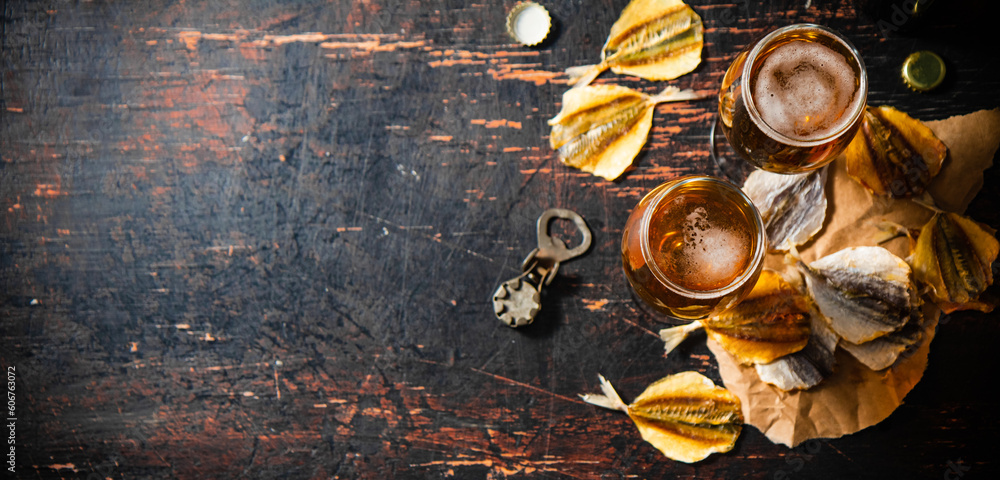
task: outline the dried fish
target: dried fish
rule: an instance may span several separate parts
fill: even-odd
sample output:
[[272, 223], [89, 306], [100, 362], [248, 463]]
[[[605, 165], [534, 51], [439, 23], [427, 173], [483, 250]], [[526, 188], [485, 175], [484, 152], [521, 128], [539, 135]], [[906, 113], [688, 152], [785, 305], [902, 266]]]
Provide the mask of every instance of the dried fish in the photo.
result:
[[791, 247], [801, 245], [807, 242], [822, 229], [827, 209], [825, 190], [827, 167], [816, 171], [802, 174], [777, 174], [758, 169], [750, 174], [744, 184], [743, 189], [758, 209], [764, 221], [770, 251], [787, 251]]
[[688, 324], [662, 329], [659, 332], [661, 340], [664, 341], [664, 354], [669, 354], [687, 338], [691, 334], [704, 328], [704, 322], [697, 320]]
[[818, 314], [811, 317], [811, 335], [808, 344], [802, 350], [780, 358], [770, 363], [754, 365], [761, 380], [785, 391], [800, 389], [808, 389], [814, 387], [834, 372], [836, 362], [834, 352], [838, 343], [839, 338]]
[[602, 407], [625, 412], [634, 422], [643, 438], [671, 459], [689, 463], [697, 462], [716, 452], [727, 452], [731, 450], [742, 429], [743, 419], [740, 400], [726, 389], [715, 385], [711, 380], [696, 372], [683, 372], [665, 377], [650, 385], [629, 405], [625, 404], [609, 382], [600, 375], [602, 394], [585, 394], [580, 396], [584, 401]]
[[694, 70], [700, 62], [703, 43], [703, 25], [701, 19], [693, 9], [679, 0], [633, 0], [624, 10], [612, 27], [601, 54], [600, 64], [574, 67], [567, 69], [570, 84], [580, 86], [587, 85], [602, 72], [609, 68], [617, 74], [634, 75], [647, 80], [671, 80]]
[[652, 96], [624, 87], [612, 85], [599, 85], [567, 90], [564, 94], [562, 108], [558, 115], [547, 122], [551, 125], [550, 146], [557, 150], [563, 163], [611, 180], [616, 179], [628, 168], [645, 143], [652, 124], [653, 108], [661, 102], [692, 100], [700, 97], [690, 90], [681, 91], [675, 87], [668, 87], [659, 94]]
[[897, 109], [886, 106], [877, 107], [868, 106], [860, 129], [846, 150], [847, 170], [849, 175], [874, 194], [899, 198], [919, 195], [924, 192], [931, 180], [939, 171], [947, 152], [947, 148], [926, 125]]
[[877, 229], [877, 233], [874, 234], [871, 239], [874, 243], [880, 245], [895, 238], [910, 235], [909, 229], [898, 223], [886, 220], [885, 220], [874, 223], [874, 225]]
[[991, 266], [1000, 251], [1000, 245], [991, 229], [959, 214], [947, 212], [937, 212], [920, 231], [911, 260], [915, 277], [918, 281], [931, 287], [931, 298], [946, 314], [957, 310], [974, 309], [989, 313], [993, 307], [991, 303], [980, 300], [980, 296], [993, 281]]
[[808, 299], [793, 289], [776, 271], [764, 270], [754, 287], [747, 297], [734, 307], [708, 319], [705, 323], [706, 333], [744, 364], [757, 363], [766, 363], [804, 348], [810, 337]]
[[883, 336], [859, 345], [846, 341], [840, 343], [841, 347], [870, 369], [877, 371], [887, 368], [894, 364], [901, 355], [918, 344], [923, 337], [923, 316], [920, 307], [913, 307], [908, 321], [902, 328]]
[[901, 259], [882, 247], [851, 247], [826, 256], [807, 265], [800, 260], [797, 264], [805, 276], [807, 287], [816, 305], [833, 330], [841, 337], [852, 343], [861, 344], [896, 330], [905, 324], [910, 315], [910, 310], [917, 299], [915, 287], [910, 279], [910, 267]]
[[808, 299], [793, 288], [774, 270], [763, 270], [757, 283], [745, 299], [735, 306], [715, 316], [686, 325], [661, 330], [660, 335], [665, 344], [665, 349], [668, 353], [693, 331], [703, 327], [710, 336], [743, 364], [766, 363], [804, 348], [810, 338]]

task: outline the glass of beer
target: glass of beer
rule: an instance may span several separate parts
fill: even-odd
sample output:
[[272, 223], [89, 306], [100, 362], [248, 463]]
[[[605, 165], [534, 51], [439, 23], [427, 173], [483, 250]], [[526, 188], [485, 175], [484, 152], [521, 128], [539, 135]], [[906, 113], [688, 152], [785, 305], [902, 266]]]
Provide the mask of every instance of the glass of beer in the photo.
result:
[[684, 319], [702, 319], [735, 305], [752, 289], [760, 273], [767, 248], [765, 231], [761, 217], [749, 198], [739, 188], [724, 180], [707, 176], [687, 176], [667, 182], [650, 191], [635, 207], [625, 224], [622, 245], [622, 256], [624, 273], [637, 295], [645, 302], [662, 313]]
[[738, 154], [758, 168], [777, 173], [799, 173], [817, 169], [831, 162], [850, 143], [861, 124], [866, 103], [868, 84], [865, 66], [856, 49], [847, 39], [825, 27], [812, 24], [795, 24], [775, 30], [739, 54], [730, 66], [723, 79], [719, 96], [719, 106], [721, 127], [730, 144]]

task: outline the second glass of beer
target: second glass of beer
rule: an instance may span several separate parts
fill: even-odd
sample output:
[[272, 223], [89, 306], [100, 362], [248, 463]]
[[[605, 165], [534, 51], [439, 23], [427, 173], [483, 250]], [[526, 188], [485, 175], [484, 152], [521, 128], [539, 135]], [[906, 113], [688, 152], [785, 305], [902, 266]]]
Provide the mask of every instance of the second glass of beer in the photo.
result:
[[834, 159], [852, 140], [862, 121], [868, 87], [866, 69], [855, 47], [839, 34], [825, 27], [812, 24], [795, 24], [775, 30], [737, 56], [723, 78], [719, 98], [719, 106], [722, 129], [735, 151], [758, 168], [778, 173], [800, 173], [820, 168]]
[[624, 272], [634, 290], [641, 299], [662, 313], [684, 319], [701, 319], [720, 312], [736, 304], [753, 288], [761, 271], [767, 247], [762, 219], [750, 200], [739, 188], [721, 179], [704, 176], [689, 176], [667, 182], [650, 191], [637, 205], [626, 222], [622, 243], [622, 256]]

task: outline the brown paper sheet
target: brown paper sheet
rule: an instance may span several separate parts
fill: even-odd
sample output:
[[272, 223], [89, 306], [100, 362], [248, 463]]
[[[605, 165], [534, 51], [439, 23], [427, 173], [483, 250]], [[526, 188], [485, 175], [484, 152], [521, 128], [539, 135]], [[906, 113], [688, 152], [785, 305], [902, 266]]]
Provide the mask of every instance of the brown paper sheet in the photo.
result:
[[[708, 345], [718, 361], [720, 374], [726, 387], [741, 399], [745, 421], [760, 430], [773, 442], [793, 446], [812, 438], [834, 438], [853, 433], [882, 421], [894, 411], [923, 375], [940, 311], [928, 302], [923, 309], [928, 323], [923, 341], [916, 350], [884, 371], [872, 371], [838, 348], [836, 372], [816, 387], [805, 391], [785, 392], [761, 381], [753, 367], [742, 366], [718, 344], [709, 340]], [[798, 250], [806, 263], [851, 246], [876, 245], [877, 223], [888, 220], [911, 228], [921, 227], [932, 215], [927, 209], [908, 200], [895, 200], [873, 196], [847, 175], [844, 158], [839, 158], [832, 164], [827, 186], [829, 204], [826, 223], [817, 237]], [[938, 208], [963, 213], [983, 184], [983, 171], [990, 166], [1000, 143], [1000, 109], [993, 109], [926, 123], [949, 149], [948, 157], [929, 189]], [[882, 245], [903, 259], [908, 255], [908, 239], [898, 238]], [[786, 268], [782, 255], [769, 255], [765, 266], [782, 272]]]

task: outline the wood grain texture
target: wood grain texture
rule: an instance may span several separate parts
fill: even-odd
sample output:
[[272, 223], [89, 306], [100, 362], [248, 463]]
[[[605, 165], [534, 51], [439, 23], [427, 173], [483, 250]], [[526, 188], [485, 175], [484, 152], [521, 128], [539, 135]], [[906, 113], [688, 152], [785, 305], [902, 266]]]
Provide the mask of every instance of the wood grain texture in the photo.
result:
[[[656, 333], [664, 320], [636, 303], [620, 271], [621, 226], [633, 205], [656, 184], [686, 173], [716, 173], [707, 145], [716, 106], [711, 100], [657, 106], [650, 138], [631, 171], [614, 183], [563, 166], [548, 146], [548, 120], [560, 110], [566, 67], [592, 63], [626, 0], [543, 2], [556, 21], [552, 35], [538, 48], [519, 47], [504, 34], [503, 18], [514, 1], [476, 3], [452, 1], [153, 1], [143, 2], [4, 2], [0, 152], [0, 364], [17, 368], [17, 476], [21, 478], [389, 478], [942, 478], [957, 464], [970, 479], [995, 477], [999, 416], [986, 386], [997, 380], [997, 314], [962, 313], [947, 316], [937, 331], [926, 376], [890, 419], [858, 434], [789, 451], [747, 427], [734, 451], [692, 466], [667, 460], [641, 438], [626, 416], [588, 406], [576, 394], [598, 390], [598, 372], [613, 381], [627, 401], [665, 374], [694, 369], [719, 382], [715, 362], [701, 340], [691, 340], [665, 359]], [[894, 105], [926, 121], [1000, 106], [1000, 68], [986, 24], [997, 16], [986, 1], [938, 2], [934, 18], [918, 31], [887, 34], [849, 2], [722, 2], [690, 1], [707, 25], [702, 65], [670, 84], [712, 95], [738, 49], [780, 24], [815, 21], [842, 31], [858, 46], [870, 71], [870, 103]], [[521, 261], [534, 246], [534, 220], [548, 207], [572, 208], [586, 218], [595, 238], [590, 253], [562, 266], [534, 326], [513, 331], [494, 319], [489, 299], [498, 283], [518, 274]], [[897, 73], [903, 57], [917, 49], [933, 49], [948, 61], [949, 77], [942, 89], [924, 96], [906, 90]], [[997, 168], [992, 168], [969, 213], [995, 228], [1000, 227]], [[597, 80], [655, 92], [666, 84], [604, 74]]]

